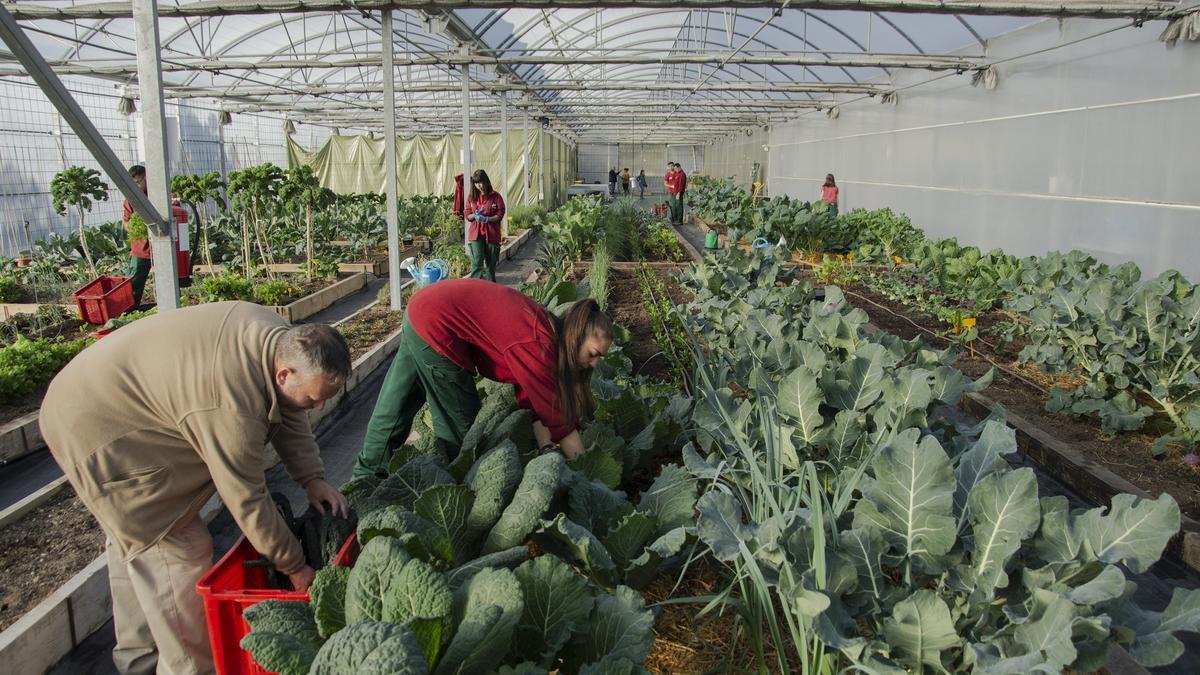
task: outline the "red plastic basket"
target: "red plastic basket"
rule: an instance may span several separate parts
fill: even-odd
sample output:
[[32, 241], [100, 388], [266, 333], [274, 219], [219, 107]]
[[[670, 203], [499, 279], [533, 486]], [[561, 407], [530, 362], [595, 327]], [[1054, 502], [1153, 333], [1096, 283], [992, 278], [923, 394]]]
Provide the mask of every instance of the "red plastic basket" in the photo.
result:
[[[309, 601], [309, 593], [299, 591], [273, 589], [269, 587], [267, 570], [262, 567], [247, 567], [245, 562], [257, 560], [261, 557], [248, 540], [243, 535], [231, 550], [216, 563], [197, 583], [197, 590], [203, 599], [209, 638], [217, 675], [265, 675], [270, 672], [263, 669], [250, 654], [240, 648], [240, 641], [250, 631], [242, 615], [247, 608], [265, 600]], [[339, 551], [332, 564], [340, 566], [352, 566], [358, 555], [356, 536], [352, 534]]]
[[133, 307], [133, 295], [130, 277], [118, 277], [100, 276], [73, 294], [82, 320], [93, 325], [102, 325]]

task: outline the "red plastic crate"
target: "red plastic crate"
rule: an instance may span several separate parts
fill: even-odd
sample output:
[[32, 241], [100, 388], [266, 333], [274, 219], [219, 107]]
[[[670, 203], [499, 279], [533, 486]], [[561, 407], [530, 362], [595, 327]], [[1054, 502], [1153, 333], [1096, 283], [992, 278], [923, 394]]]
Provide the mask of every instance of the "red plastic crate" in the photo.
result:
[[82, 320], [93, 325], [102, 325], [133, 307], [133, 295], [130, 277], [118, 277], [100, 276], [73, 294]]
[[[247, 608], [265, 600], [308, 601], [310, 595], [306, 592], [273, 589], [268, 587], [268, 570], [262, 567], [247, 567], [245, 563], [261, 557], [248, 540], [242, 536], [231, 550], [216, 563], [197, 583], [197, 590], [203, 599], [210, 643], [218, 675], [265, 675], [270, 672], [263, 669], [248, 652], [241, 649], [240, 642], [250, 630], [242, 615]], [[332, 563], [339, 566], [353, 566], [358, 554], [356, 536], [351, 534]]]

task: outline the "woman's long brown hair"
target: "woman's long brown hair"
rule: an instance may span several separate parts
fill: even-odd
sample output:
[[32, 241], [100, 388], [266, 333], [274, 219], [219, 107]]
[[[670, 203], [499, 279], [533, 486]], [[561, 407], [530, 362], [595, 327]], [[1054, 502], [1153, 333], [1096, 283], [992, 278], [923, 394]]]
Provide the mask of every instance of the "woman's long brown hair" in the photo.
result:
[[[493, 190], [492, 184], [488, 175], [484, 170], [480, 169], [474, 172], [471, 176], [471, 183], [469, 195], [470, 199], [477, 202], [481, 196], [488, 196]], [[484, 188], [482, 192], [474, 186], [476, 182], [482, 183]]]
[[560, 319], [551, 314], [557, 337], [557, 360], [554, 374], [560, 414], [564, 423], [569, 424], [581, 421], [593, 411], [594, 407], [591, 385], [592, 368], [582, 366], [578, 359], [582, 345], [589, 336], [605, 337], [611, 340], [613, 336], [613, 326], [610, 318], [602, 312], [594, 299], [587, 298], [575, 302]]

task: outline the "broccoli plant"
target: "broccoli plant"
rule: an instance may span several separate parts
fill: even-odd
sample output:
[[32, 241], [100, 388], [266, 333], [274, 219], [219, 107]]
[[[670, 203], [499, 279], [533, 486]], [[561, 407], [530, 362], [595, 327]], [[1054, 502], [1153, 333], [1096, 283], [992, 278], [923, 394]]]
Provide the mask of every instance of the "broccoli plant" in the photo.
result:
[[93, 201], [108, 200], [108, 185], [100, 179], [100, 171], [76, 166], [71, 166], [55, 175], [51, 183], [52, 206], [59, 215], [65, 215], [67, 206], [74, 206], [78, 213], [78, 227], [81, 247], [92, 276], [97, 277], [96, 269], [85, 234], [85, 213], [91, 210]]
[[321, 186], [318, 179], [310, 167], [305, 165], [292, 168], [287, 171], [285, 179], [279, 187], [280, 198], [296, 207], [295, 213], [303, 212], [305, 217], [306, 269], [309, 280], [313, 278], [315, 258], [313, 236], [314, 212], [331, 204], [335, 196], [332, 191]]
[[[274, 263], [274, 257], [267, 243], [266, 222], [278, 196], [279, 186], [283, 179], [283, 172], [279, 167], [269, 163], [265, 163], [230, 174], [228, 187], [234, 207], [240, 212], [240, 216], [243, 262], [248, 277], [251, 267], [251, 231], [259, 249], [268, 264]], [[268, 277], [274, 278], [268, 266]]]
[[[212, 266], [211, 248], [209, 240], [208, 221], [208, 204], [210, 200], [216, 203], [219, 210], [223, 211], [226, 207], [222, 194], [225, 184], [219, 172], [214, 171], [203, 174], [184, 174], [173, 176], [171, 189], [174, 194], [191, 208], [196, 221], [196, 230], [192, 235], [193, 247], [199, 245], [204, 254], [205, 264]], [[200, 235], [197, 242], [196, 234]]]

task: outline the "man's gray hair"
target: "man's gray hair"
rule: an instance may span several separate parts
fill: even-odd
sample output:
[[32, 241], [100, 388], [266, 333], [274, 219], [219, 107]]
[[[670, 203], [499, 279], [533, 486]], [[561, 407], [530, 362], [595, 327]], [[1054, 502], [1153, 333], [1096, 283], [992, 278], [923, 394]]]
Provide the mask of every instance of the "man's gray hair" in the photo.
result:
[[342, 335], [330, 326], [322, 324], [304, 324], [291, 327], [281, 337], [277, 346], [277, 357], [281, 363], [307, 376], [321, 373], [332, 380], [344, 381], [349, 377], [352, 365], [349, 347]]

